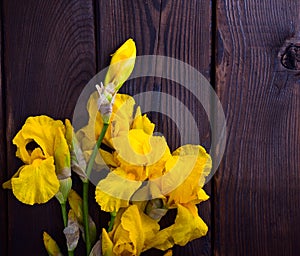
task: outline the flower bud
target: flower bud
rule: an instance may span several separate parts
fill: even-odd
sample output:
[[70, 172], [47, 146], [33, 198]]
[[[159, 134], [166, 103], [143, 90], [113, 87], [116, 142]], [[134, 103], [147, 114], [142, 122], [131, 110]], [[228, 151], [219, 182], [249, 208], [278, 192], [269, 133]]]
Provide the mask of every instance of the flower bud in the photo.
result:
[[68, 251], [72, 251], [76, 248], [80, 237], [79, 226], [77, 219], [72, 209], [71, 209], [68, 214], [68, 226], [64, 229], [63, 233], [65, 234], [67, 242]]
[[[69, 204], [77, 219], [80, 226], [83, 226], [83, 205], [82, 198], [73, 190], [71, 190], [68, 196], [68, 200]], [[89, 224], [89, 228], [90, 238], [92, 245], [96, 240], [97, 232], [95, 223], [94, 222], [90, 216], [88, 216]], [[84, 232], [82, 232], [83, 238], [84, 242], [85, 241]]]
[[74, 132], [74, 130], [71, 123], [68, 119], [65, 120], [66, 132], [66, 139], [69, 146], [71, 157], [71, 167], [74, 172], [79, 175], [80, 179], [84, 181], [88, 178], [85, 172], [86, 168], [86, 162], [81, 148]]
[[136, 54], [136, 49], [135, 42], [130, 38], [113, 54], [109, 68], [105, 78], [104, 85], [107, 86], [108, 84], [112, 84], [113, 86], [114, 91], [117, 91], [128, 78], [133, 70], [135, 62]]
[[64, 132], [60, 127], [57, 131], [55, 138], [54, 147], [54, 159], [56, 172], [58, 179], [63, 179], [67, 178], [71, 176], [71, 160], [70, 153], [67, 141], [66, 140]]
[[102, 229], [102, 252], [103, 256], [114, 256], [115, 254], [113, 252], [113, 247], [114, 245], [105, 229]]
[[134, 42], [132, 39], [128, 39], [112, 56], [111, 62], [107, 73], [104, 82], [104, 86], [101, 82], [101, 85], [96, 85], [99, 95], [98, 104], [98, 108], [102, 116], [104, 123], [108, 124], [112, 113], [112, 109], [115, 97], [116, 94], [125, 81], [126, 81], [132, 72], [134, 68], [135, 61], [136, 55], [136, 47]]
[[44, 245], [47, 251], [49, 256], [62, 256], [62, 255], [59, 248], [57, 244], [48, 233], [44, 232], [43, 235], [43, 237]]
[[59, 190], [56, 194], [55, 196], [60, 203], [61, 204], [65, 203], [67, 201], [69, 192], [70, 192], [72, 185], [72, 181], [71, 177], [65, 179], [59, 180], [60, 185]]

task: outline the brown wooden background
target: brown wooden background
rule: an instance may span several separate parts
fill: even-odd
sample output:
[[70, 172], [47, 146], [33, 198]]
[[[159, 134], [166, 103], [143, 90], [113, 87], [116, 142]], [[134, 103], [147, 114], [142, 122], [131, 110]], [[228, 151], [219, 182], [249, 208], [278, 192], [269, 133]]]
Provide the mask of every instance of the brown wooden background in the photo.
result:
[[[210, 231], [208, 236], [194, 241], [184, 248], [176, 247], [173, 255], [254, 255], [300, 255], [300, 117], [300, 81], [299, 72], [282, 68], [278, 53], [287, 40], [298, 32], [300, 5], [299, 0], [152, 0], [25, 0], [1, 0], [0, 50], [1, 54], [0, 91], [0, 183], [11, 177], [22, 163], [14, 157], [16, 148], [12, 145], [11, 140], [29, 115], [47, 114], [55, 118], [71, 117], [78, 96], [88, 81], [100, 70], [109, 64], [110, 55], [122, 42], [131, 36], [136, 41], [138, 55], [155, 54], [171, 56], [186, 62], [196, 68], [210, 80], [222, 103], [227, 119], [227, 132], [228, 138], [225, 155], [218, 171], [206, 188], [211, 197], [210, 201], [200, 205], [201, 215], [208, 224]], [[62, 245], [64, 241], [61, 231], [62, 225], [59, 206], [54, 199], [47, 204], [32, 207], [21, 204], [13, 197], [11, 191], [0, 190], [0, 255], [46, 255], [42, 242], [42, 231], [47, 230]], [[210, 145], [209, 126], [204, 111], [182, 87], [171, 82], [156, 78], [144, 78], [130, 81], [121, 91], [130, 94], [150, 90], [163, 91], [179, 98], [197, 118], [201, 142], [208, 150]], [[177, 126], [164, 116], [150, 112], [150, 116], [158, 125], [157, 130], [165, 134], [169, 143], [173, 149], [179, 146]], [[94, 204], [91, 211], [98, 224], [104, 226], [107, 221], [107, 216], [98, 219], [98, 207]], [[76, 254], [83, 255], [82, 242]], [[155, 250], [146, 255], [162, 255]]]

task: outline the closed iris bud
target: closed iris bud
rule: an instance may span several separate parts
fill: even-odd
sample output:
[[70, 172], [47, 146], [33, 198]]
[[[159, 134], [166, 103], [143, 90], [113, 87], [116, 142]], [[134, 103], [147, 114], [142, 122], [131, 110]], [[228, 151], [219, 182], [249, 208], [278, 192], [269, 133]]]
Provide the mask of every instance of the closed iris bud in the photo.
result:
[[109, 68], [105, 78], [104, 85], [105, 87], [109, 84], [113, 84], [114, 85], [114, 89], [117, 91], [128, 78], [132, 72], [134, 68], [135, 61], [136, 55], [136, 49], [135, 42], [130, 38], [113, 54]]

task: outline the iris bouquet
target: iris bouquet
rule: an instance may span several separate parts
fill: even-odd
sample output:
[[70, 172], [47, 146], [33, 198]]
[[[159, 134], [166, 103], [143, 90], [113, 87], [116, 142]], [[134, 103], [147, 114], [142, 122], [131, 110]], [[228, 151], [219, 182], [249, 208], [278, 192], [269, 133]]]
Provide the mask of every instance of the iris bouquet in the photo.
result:
[[[87, 106], [89, 117], [87, 124], [75, 132], [70, 121], [55, 120], [45, 115], [28, 118], [22, 128], [12, 140], [17, 148], [16, 154], [24, 163], [8, 182], [3, 183], [3, 188], [10, 189], [18, 200], [29, 205], [46, 203], [55, 196], [61, 207], [68, 255], [75, 255], [78, 242], [81, 236], [86, 243], [86, 255], [94, 256], [99, 255], [111, 256], [118, 255], [139, 255], [152, 247], [165, 251], [165, 255], [172, 255], [171, 249], [175, 244], [183, 246], [192, 240], [207, 234], [208, 227], [199, 216], [196, 205], [210, 198], [202, 188], [211, 169], [211, 158], [201, 145], [183, 145], [172, 153], [164, 137], [155, 135], [154, 130], [155, 126], [136, 104], [134, 98], [125, 94], [118, 94], [118, 90], [129, 77], [134, 67], [136, 55], [136, 48], [133, 40], [129, 38], [112, 56], [111, 63], [103, 83], [96, 85], [96, 90], [90, 96]], [[95, 189], [95, 199], [101, 210], [110, 213], [111, 218], [106, 228], [98, 230], [88, 211], [88, 199], [89, 181], [92, 171], [105, 173], [104, 178], [100, 179]], [[44, 231], [43, 239], [45, 247], [50, 256], [62, 255], [60, 248], [50, 235]], [[178, 209], [174, 223], [164, 229], [160, 225], [160, 221], [169, 209]], [[81, 198], [72, 187], [72, 175], [78, 175], [82, 181], [83, 193]]]

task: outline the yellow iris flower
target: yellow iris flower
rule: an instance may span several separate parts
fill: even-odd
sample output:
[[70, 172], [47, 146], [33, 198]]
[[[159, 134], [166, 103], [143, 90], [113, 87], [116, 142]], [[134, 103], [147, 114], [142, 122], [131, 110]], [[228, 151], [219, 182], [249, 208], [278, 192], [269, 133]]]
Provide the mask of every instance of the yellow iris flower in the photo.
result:
[[159, 177], [163, 174], [164, 166], [169, 157], [171, 157], [170, 151], [164, 138], [163, 137], [150, 135], [145, 132], [141, 129], [132, 129], [123, 135], [113, 139], [113, 143], [115, 151], [112, 155], [102, 155], [105, 161], [112, 163], [111, 166], [118, 166], [110, 172], [107, 177], [99, 182], [96, 188], [96, 200], [101, 207], [102, 210], [110, 212], [114, 211], [118, 211], [120, 207], [125, 207], [129, 205], [130, 198], [139, 188], [142, 184], [142, 181]]
[[113, 230], [107, 234], [105, 230], [103, 230], [102, 237], [102, 251], [103, 255], [111, 256], [118, 255], [140, 255], [144, 249], [145, 245], [155, 238], [156, 233], [159, 231], [159, 226], [157, 222], [146, 215], [135, 205], [132, 205], [122, 211], [119, 211], [115, 221], [115, 224]]
[[24, 166], [20, 167], [16, 174], [8, 181], [3, 184], [3, 188], [8, 188], [12, 190], [17, 199], [26, 204], [32, 205], [35, 203], [44, 203], [48, 201], [58, 192], [59, 192], [60, 184], [59, 180], [64, 180], [70, 177], [71, 173], [70, 164], [70, 152], [64, 135], [65, 133], [65, 127], [63, 123], [46, 116], [28, 117], [22, 128], [17, 134], [13, 140], [13, 142], [17, 147], [16, 155], [26, 164]]
[[[183, 246], [187, 244], [188, 242], [205, 235], [208, 231], [208, 227], [198, 215], [197, 207], [191, 203], [189, 204], [181, 205], [177, 205], [177, 215], [174, 224], [164, 229], [160, 230], [160, 227], [158, 223], [140, 210], [136, 205], [132, 205], [118, 212], [112, 232], [107, 233], [103, 228], [102, 235], [102, 253], [107, 256], [124, 255], [139, 255], [143, 252], [151, 248], [156, 248], [162, 250], [166, 250], [174, 246], [175, 244]], [[172, 255], [170, 251], [168, 255]]]

